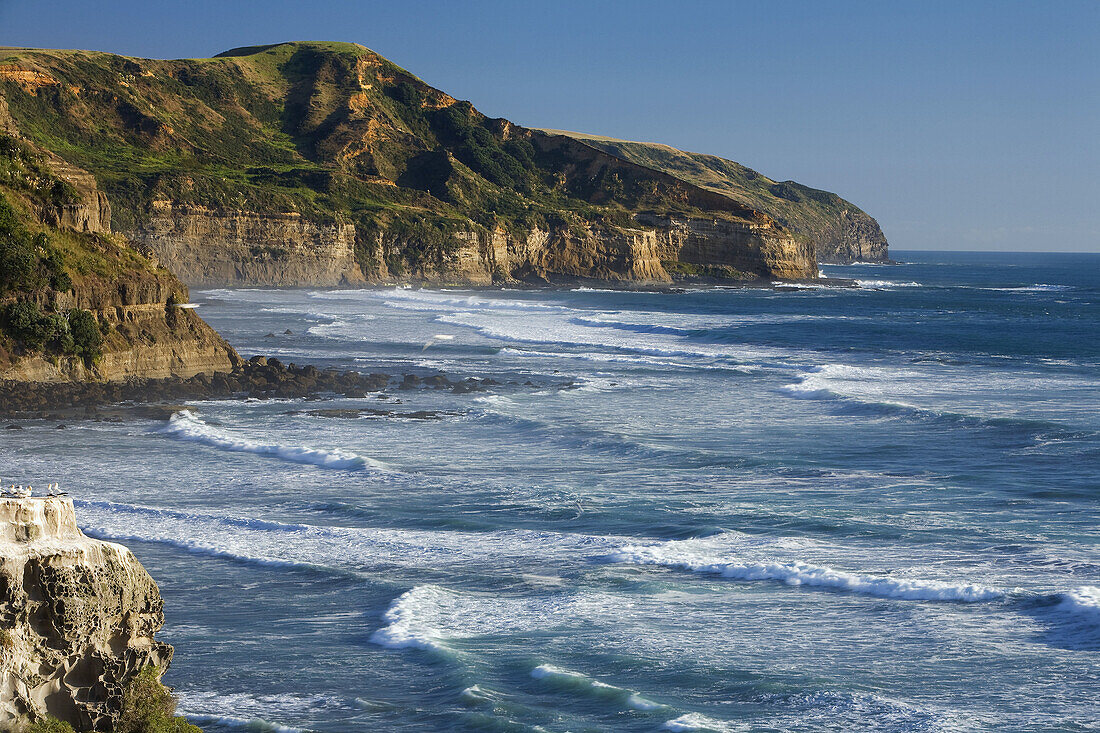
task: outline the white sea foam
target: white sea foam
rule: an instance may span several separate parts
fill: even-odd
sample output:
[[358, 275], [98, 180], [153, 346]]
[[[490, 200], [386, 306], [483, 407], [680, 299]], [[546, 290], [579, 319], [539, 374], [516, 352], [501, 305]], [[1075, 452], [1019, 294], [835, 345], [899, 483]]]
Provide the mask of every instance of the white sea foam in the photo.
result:
[[532, 669], [531, 675], [534, 679], [547, 681], [562, 688], [570, 690], [608, 701], [624, 708], [646, 712], [667, 708], [668, 706], [652, 701], [629, 689], [606, 683], [579, 672], [561, 668], [551, 664], [543, 664]]
[[1066, 285], [1039, 283], [1027, 286], [997, 287], [984, 287], [978, 288], [982, 290], [1002, 292], [1061, 292], [1074, 289], [1070, 286]]
[[568, 307], [531, 301], [500, 298], [461, 291], [429, 290], [395, 288], [393, 289], [320, 291], [310, 292], [309, 297], [317, 299], [342, 300], [382, 299], [387, 307], [410, 310], [433, 311], [451, 311], [459, 309], [517, 311], [570, 311]]
[[1071, 591], [1061, 594], [1062, 599], [1056, 608], [1061, 612], [1072, 614], [1087, 623], [1100, 627], [1100, 586], [1080, 586]]
[[304, 729], [287, 726], [270, 720], [273, 716], [302, 718], [318, 711], [347, 708], [347, 704], [338, 698], [322, 695], [299, 695], [290, 693], [275, 695], [255, 695], [243, 693], [221, 693], [183, 689], [175, 691], [179, 702], [179, 712], [196, 723], [220, 725], [233, 728], [242, 728], [260, 733], [304, 733]]
[[[819, 400], [839, 400], [870, 407], [879, 412], [960, 421], [973, 425], [1015, 425], [1028, 431], [1060, 426], [1091, 430], [1095, 424], [1096, 402], [1095, 381], [1083, 375], [1057, 374], [1024, 368], [976, 369], [966, 365], [934, 363], [892, 367], [825, 364], [807, 368], [798, 375], [798, 381], [779, 387], [791, 398]], [[1041, 395], [1058, 395], [1059, 400], [1035, 398]]]
[[479, 704], [497, 699], [499, 695], [493, 691], [476, 684], [463, 689], [460, 694], [460, 698], [468, 703]]
[[736, 731], [751, 729], [747, 727], [742, 727], [697, 713], [687, 713], [667, 721], [662, 725], [662, 729], [676, 732], [697, 731], [709, 731], [715, 733], [732, 733]]
[[769, 580], [778, 581], [794, 586], [820, 587], [880, 597], [909, 600], [974, 602], [992, 600], [1003, 596], [1004, 592], [987, 586], [973, 583], [959, 583], [908, 577], [898, 577], [850, 572], [798, 560], [757, 558], [748, 559], [714, 554], [713, 542], [673, 541], [651, 545], [627, 545], [610, 554], [607, 559], [616, 562], [681, 568], [694, 572], [712, 574], [735, 580], [752, 581]]
[[863, 288], [886, 289], [899, 288], [922, 287], [922, 284], [914, 281], [902, 282], [886, 280], [856, 280], [857, 285]]
[[626, 704], [629, 708], [642, 711], [651, 711], [665, 708], [667, 706], [647, 699], [633, 692], [626, 700]]
[[328, 323], [317, 324], [306, 329], [310, 335], [339, 340], [362, 340], [366, 334], [364, 329], [369, 327], [371, 321], [376, 320], [374, 315], [364, 314], [366, 315], [358, 315], [351, 319], [335, 319]]
[[453, 594], [445, 589], [431, 585], [417, 587], [407, 592], [394, 601], [382, 617], [388, 624], [375, 631], [370, 638], [373, 643], [393, 649], [412, 648], [439, 651], [445, 648], [446, 632], [432, 626], [431, 621], [437, 614], [439, 605], [451, 602]]
[[625, 354], [613, 354], [597, 352], [557, 352], [503, 347], [498, 353], [511, 356], [557, 359], [565, 358], [598, 363], [619, 364], [641, 367], [676, 369], [709, 370], [732, 372], [747, 374], [759, 371], [759, 367], [741, 364], [714, 364], [703, 361], [686, 361], [672, 357], [640, 356]]
[[237, 436], [208, 424], [191, 410], [182, 410], [172, 415], [168, 424], [159, 432], [184, 440], [199, 443], [226, 451], [247, 453], [278, 458], [290, 462], [313, 465], [325, 468], [346, 470], [383, 469], [383, 464], [370, 458], [339, 448], [325, 449], [262, 443]]
[[897, 399], [896, 393], [905, 389], [906, 385], [926, 375], [912, 370], [833, 364], [814, 366], [799, 375], [799, 382], [784, 385], [781, 389], [792, 397], [807, 399], [822, 399], [848, 397], [881, 404], [914, 407]]
[[455, 651], [449, 642], [480, 636], [518, 633], [536, 628], [545, 629], [569, 623], [575, 615], [569, 611], [576, 606], [574, 597], [568, 594], [534, 597], [510, 597], [470, 592], [460, 592], [429, 584], [417, 586], [395, 599], [382, 617], [387, 623], [372, 634], [371, 642], [393, 649], [412, 648], [451, 653]]
[[260, 718], [251, 718], [247, 719], [238, 717], [183, 713], [187, 719], [193, 723], [204, 725], [217, 725], [232, 728], [240, 728], [257, 733], [309, 733], [306, 729], [291, 727]]
[[81, 527], [90, 534], [108, 539], [151, 542], [177, 547], [193, 553], [261, 564], [357, 575], [364, 572], [402, 568], [417, 572], [434, 571], [446, 567], [454, 570], [483, 568], [487, 563], [518, 568], [527, 567], [603, 554], [623, 543], [623, 538], [525, 530], [489, 532], [444, 531], [351, 527], [329, 527], [288, 523], [245, 517], [206, 514], [79, 499]]
[[591, 347], [602, 350], [609, 349], [661, 357], [679, 357], [720, 359], [738, 364], [764, 362], [768, 364], [791, 357], [793, 351], [785, 349], [762, 346], [744, 346], [733, 344], [716, 344], [694, 341], [683, 335], [672, 334], [667, 327], [661, 332], [646, 332], [633, 328], [616, 328], [614, 323], [604, 322], [603, 326], [593, 324], [590, 319], [566, 317], [558, 315], [532, 314], [508, 316], [477, 312], [442, 313], [437, 320], [444, 323], [471, 328], [489, 338], [515, 343], [558, 344], [570, 347]]

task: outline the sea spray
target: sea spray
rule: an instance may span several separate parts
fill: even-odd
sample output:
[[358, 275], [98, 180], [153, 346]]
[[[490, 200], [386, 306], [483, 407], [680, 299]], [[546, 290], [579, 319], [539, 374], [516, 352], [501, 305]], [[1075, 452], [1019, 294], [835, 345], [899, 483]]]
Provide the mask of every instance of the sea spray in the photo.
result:
[[161, 429], [162, 433], [183, 440], [199, 443], [226, 451], [249, 453], [277, 458], [291, 462], [318, 466], [324, 468], [346, 470], [365, 470], [370, 468], [381, 469], [382, 463], [340, 448], [324, 449], [255, 442], [246, 438], [236, 436], [208, 424], [190, 410], [181, 410], [172, 415], [167, 426]]
[[752, 581], [769, 580], [782, 582], [788, 585], [826, 588], [880, 597], [909, 600], [978, 602], [1001, 598], [1005, 592], [987, 586], [970, 583], [954, 583], [913, 578], [902, 578], [854, 573], [799, 561], [754, 560], [750, 561], [731, 558], [720, 558], [678, 549], [671, 542], [657, 545], [623, 547], [608, 556], [611, 561], [616, 562], [681, 568], [700, 573], [712, 574], [735, 580]]

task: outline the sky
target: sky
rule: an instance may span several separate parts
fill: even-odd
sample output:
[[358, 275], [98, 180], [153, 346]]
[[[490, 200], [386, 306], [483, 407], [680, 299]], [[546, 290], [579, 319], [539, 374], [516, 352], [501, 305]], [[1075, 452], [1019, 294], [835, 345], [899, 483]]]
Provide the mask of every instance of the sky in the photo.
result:
[[456, 98], [469, 100], [484, 113], [529, 126], [574, 130], [633, 140], [653, 141], [736, 160], [778, 180], [791, 180], [837, 192], [877, 218], [894, 249], [1100, 251], [1100, 1], [847, 1], [552, 1], [284, 0], [109, 0], [0, 0], [0, 45], [91, 49], [152, 58], [206, 57], [234, 47], [294, 40], [340, 40], [364, 44]]

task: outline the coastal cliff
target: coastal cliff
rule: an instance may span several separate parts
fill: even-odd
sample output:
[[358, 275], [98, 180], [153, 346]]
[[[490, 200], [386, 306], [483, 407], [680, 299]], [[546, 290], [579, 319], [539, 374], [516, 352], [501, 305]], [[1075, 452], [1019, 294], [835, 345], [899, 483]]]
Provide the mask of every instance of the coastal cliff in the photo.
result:
[[190, 309], [179, 307], [187, 302], [187, 288], [169, 271], [131, 248], [124, 238], [110, 233], [110, 204], [91, 174], [9, 135], [0, 135], [0, 380], [46, 382], [176, 377], [230, 370], [240, 361], [234, 350]]
[[336, 286], [360, 284], [365, 281], [355, 256], [356, 230], [353, 224], [318, 224], [304, 219], [296, 212], [262, 214], [251, 211], [213, 209], [203, 206], [175, 205], [168, 200], [153, 201], [147, 224], [130, 236], [172, 272], [180, 273], [195, 285], [216, 285], [242, 283], [254, 285], [303, 285]]
[[798, 240], [812, 243], [818, 262], [840, 264], [860, 261], [889, 262], [888, 243], [877, 221], [854, 204], [833, 193], [809, 187], [793, 181], [777, 181], [738, 163], [715, 156], [682, 151], [663, 144], [628, 141], [601, 136], [567, 131], [548, 130], [544, 132], [569, 136], [595, 148], [623, 159], [667, 173], [685, 181], [739, 200], [770, 215], [793, 233]]
[[[663, 284], [702, 267], [733, 280], [817, 277], [814, 258], [780, 219], [739, 198], [572, 139], [489, 118], [360, 45], [335, 43], [287, 43], [231, 50], [212, 59], [163, 61], [84, 51], [0, 49], [0, 93], [10, 126], [39, 148], [92, 175], [109, 200], [111, 227], [191, 284], [340, 285], [401, 282], [436, 284], [541, 284], [579, 279]], [[90, 230], [106, 216], [102, 206], [98, 215], [64, 211], [55, 224]], [[690, 220], [689, 247], [676, 246]]]
[[172, 658], [172, 647], [153, 638], [163, 625], [163, 604], [155, 582], [129, 550], [120, 545], [87, 538], [78, 528], [71, 499], [59, 497], [18, 499], [0, 498], [0, 730], [17, 731], [47, 716], [68, 722], [78, 730], [111, 730], [122, 711], [124, 687], [144, 668], [155, 667], [162, 674]]

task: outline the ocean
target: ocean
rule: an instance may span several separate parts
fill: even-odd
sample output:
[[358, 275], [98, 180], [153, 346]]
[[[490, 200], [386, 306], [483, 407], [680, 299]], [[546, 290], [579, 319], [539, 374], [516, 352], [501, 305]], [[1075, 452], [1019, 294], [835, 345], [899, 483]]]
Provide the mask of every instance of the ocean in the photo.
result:
[[168, 618], [161, 636], [177, 650], [166, 680], [178, 693], [181, 711], [208, 730], [385, 731], [1100, 731], [1100, 255], [897, 252], [904, 265], [823, 266], [826, 275], [859, 280], [860, 287], [719, 288], [663, 293], [606, 290], [222, 289], [192, 292], [200, 314], [243, 353], [346, 369], [494, 380], [480, 390], [396, 389], [358, 399], [193, 401], [167, 421], [26, 421], [0, 444], [4, 482], [59, 482], [76, 500], [78, 518], [88, 535], [127, 543], [161, 586]]

